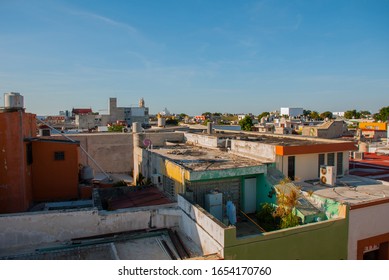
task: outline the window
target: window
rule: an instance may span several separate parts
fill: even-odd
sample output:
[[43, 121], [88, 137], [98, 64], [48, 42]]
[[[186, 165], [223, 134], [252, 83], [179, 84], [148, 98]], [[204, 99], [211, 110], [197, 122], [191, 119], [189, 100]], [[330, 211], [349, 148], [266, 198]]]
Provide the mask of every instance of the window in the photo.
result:
[[288, 159], [288, 179], [289, 177], [292, 181], [295, 180], [295, 156], [289, 156]]
[[344, 153], [341, 152], [337, 153], [337, 175], [343, 175], [343, 154]]
[[318, 157], [318, 177], [320, 177], [320, 167], [321, 165], [325, 165], [325, 154], [319, 154]]
[[58, 152], [54, 152], [54, 160], [58, 161], [63, 160], [65, 160], [65, 152], [63, 151], [56, 151]]
[[335, 166], [335, 153], [328, 153], [327, 156], [327, 165], [331, 166]]
[[26, 146], [26, 151], [27, 165], [31, 165], [33, 162], [32, 147], [32, 143], [28, 143]]
[[174, 201], [176, 200], [175, 195], [175, 182], [171, 179], [166, 176], [163, 176], [163, 190], [164, 192], [168, 197]]

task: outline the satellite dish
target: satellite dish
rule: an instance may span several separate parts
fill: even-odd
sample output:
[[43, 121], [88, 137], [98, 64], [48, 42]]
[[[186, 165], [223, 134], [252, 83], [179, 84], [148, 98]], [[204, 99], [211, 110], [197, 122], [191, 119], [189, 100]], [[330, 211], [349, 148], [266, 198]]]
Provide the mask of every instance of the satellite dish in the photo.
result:
[[143, 140], [143, 143], [145, 147], [150, 147], [152, 145], [152, 141], [149, 139], [147, 138]]

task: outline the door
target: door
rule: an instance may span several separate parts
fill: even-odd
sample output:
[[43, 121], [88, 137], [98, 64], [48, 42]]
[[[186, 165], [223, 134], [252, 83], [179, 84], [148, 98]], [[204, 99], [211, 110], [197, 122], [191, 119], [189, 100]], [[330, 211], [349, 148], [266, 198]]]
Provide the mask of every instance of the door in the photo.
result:
[[244, 180], [244, 198], [243, 211], [246, 213], [255, 213], [256, 211], [256, 178], [248, 178]]
[[288, 159], [288, 178], [290, 178], [293, 182], [295, 179], [295, 156], [289, 156]]

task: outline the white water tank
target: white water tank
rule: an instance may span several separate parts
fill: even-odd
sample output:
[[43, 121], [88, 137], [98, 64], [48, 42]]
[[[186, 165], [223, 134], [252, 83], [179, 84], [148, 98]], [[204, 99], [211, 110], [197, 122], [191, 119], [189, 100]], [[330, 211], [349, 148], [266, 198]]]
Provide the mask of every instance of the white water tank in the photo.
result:
[[5, 93], [4, 96], [4, 107], [7, 109], [22, 109], [24, 106], [23, 96], [16, 92], [11, 92], [9, 93]]
[[141, 125], [139, 122], [133, 122], [132, 126], [132, 130], [134, 133], [138, 133], [142, 132]]
[[158, 120], [158, 127], [165, 127], [166, 123], [166, 119], [162, 117], [159, 117]]

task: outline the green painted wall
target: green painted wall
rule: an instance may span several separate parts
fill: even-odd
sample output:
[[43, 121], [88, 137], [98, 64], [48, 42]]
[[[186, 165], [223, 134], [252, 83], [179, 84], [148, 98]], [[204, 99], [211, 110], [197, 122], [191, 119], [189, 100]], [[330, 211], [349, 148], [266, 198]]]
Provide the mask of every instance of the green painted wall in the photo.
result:
[[276, 231], [250, 237], [237, 239], [235, 229], [226, 231], [224, 257], [226, 259], [251, 259], [290, 260], [294, 259], [313, 260], [326, 260], [347, 259], [348, 223], [346, 217], [337, 219]]
[[218, 170], [194, 171], [191, 171], [189, 180], [191, 181], [208, 180], [217, 179], [221, 179], [229, 177], [236, 177], [249, 175], [256, 174], [261, 174], [266, 172], [266, 166], [264, 165], [260, 165], [256, 166], [250, 166], [246, 167], [234, 168]]
[[[259, 205], [263, 203], [270, 203], [275, 204], [276, 202], [276, 196], [275, 192], [272, 196], [271, 194], [272, 188], [273, 190], [273, 185], [268, 181], [265, 174], [262, 174], [258, 176], [258, 186], [259, 184], [258, 193], [258, 199]], [[269, 193], [271, 196], [272, 197], [269, 197]]]

